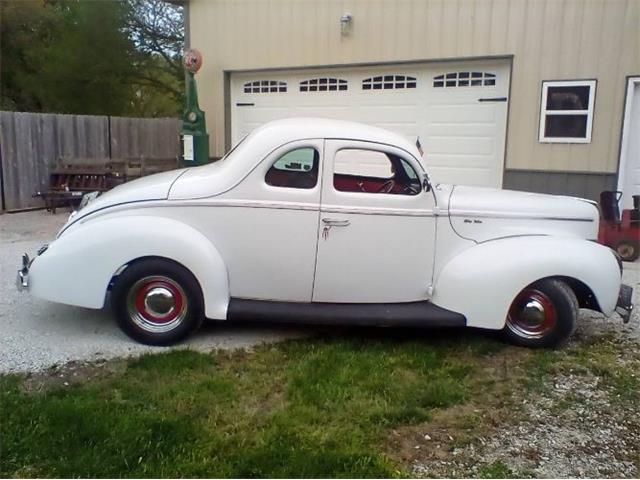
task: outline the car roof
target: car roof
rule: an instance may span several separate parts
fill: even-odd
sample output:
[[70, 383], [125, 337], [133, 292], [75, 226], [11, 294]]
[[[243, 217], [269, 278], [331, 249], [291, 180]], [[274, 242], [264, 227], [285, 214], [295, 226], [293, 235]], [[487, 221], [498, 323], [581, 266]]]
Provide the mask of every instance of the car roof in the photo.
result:
[[297, 117], [268, 122], [257, 128], [250, 134], [252, 141], [259, 145], [268, 146], [273, 148], [293, 141], [313, 138], [336, 139], [346, 139], [373, 142], [396, 146], [407, 151], [419, 159], [420, 156], [415, 145], [401, 135], [382, 128], [355, 122], [323, 118]]
[[191, 168], [177, 180], [171, 188], [170, 199], [188, 199], [209, 197], [223, 193], [237, 186], [248, 173], [272, 151], [293, 141], [312, 139], [339, 139], [370, 142], [389, 145], [405, 150], [420, 162], [421, 157], [416, 146], [404, 137], [394, 132], [360, 123], [320, 118], [288, 118], [267, 123], [255, 129], [230, 152], [226, 159], [206, 165]]

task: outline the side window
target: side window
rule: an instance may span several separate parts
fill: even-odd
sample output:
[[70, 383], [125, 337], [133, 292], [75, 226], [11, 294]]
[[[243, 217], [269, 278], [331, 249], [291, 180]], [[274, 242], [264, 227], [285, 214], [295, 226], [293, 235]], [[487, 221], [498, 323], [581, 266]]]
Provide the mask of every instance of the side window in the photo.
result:
[[419, 176], [412, 166], [400, 157], [380, 151], [359, 149], [344, 149], [337, 152], [335, 157], [333, 181], [335, 190], [346, 192], [393, 194], [408, 195], [415, 195], [421, 192], [421, 186]]
[[317, 183], [319, 166], [319, 154], [314, 148], [308, 147], [293, 150], [286, 153], [276, 160], [265, 176], [265, 180], [268, 185], [279, 187], [310, 189], [315, 187]]

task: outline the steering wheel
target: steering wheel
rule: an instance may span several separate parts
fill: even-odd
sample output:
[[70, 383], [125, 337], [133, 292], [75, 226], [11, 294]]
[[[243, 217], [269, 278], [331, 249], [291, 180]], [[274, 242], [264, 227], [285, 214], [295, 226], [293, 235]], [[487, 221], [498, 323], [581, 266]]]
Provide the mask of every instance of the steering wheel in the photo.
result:
[[387, 180], [378, 190], [377, 193], [388, 193], [392, 191], [395, 186], [395, 182], [393, 179], [389, 179], [391, 180]]
[[419, 193], [422, 189], [415, 185], [417, 184], [408, 184], [403, 187], [403, 192], [411, 195], [415, 195]]

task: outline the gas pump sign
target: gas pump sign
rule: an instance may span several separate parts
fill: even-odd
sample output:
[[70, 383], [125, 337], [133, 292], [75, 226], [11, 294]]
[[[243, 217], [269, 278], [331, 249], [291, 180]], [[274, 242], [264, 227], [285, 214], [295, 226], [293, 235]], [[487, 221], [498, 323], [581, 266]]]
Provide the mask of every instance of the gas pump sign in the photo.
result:
[[183, 161], [194, 161], [194, 148], [193, 135], [183, 135]]

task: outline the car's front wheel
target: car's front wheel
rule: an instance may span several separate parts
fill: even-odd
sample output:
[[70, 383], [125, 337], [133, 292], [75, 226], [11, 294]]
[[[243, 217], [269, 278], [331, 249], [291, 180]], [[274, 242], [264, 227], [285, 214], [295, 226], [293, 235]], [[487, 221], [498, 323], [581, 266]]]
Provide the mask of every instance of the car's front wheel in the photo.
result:
[[507, 317], [503, 333], [507, 340], [517, 345], [529, 347], [554, 347], [566, 341], [574, 331], [576, 326], [579, 308], [578, 302], [572, 289], [565, 283], [556, 279], [545, 279], [530, 285], [520, 292], [511, 305]]
[[111, 292], [112, 304], [119, 325], [124, 332], [136, 341], [151, 345], [170, 345], [181, 341], [201, 325], [203, 318], [203, 302], [200, 287], [193, 274], [177, 263], [162, 259], [149, 259], [136, 262], [125, 269], [117, 278]]

